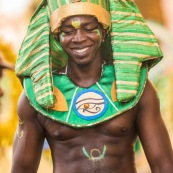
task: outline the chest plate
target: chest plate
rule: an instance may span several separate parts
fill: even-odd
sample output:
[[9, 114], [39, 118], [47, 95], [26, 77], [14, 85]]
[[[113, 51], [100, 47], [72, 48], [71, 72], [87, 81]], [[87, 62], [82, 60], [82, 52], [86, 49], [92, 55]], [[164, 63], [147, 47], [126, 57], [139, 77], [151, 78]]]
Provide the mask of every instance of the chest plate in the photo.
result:
[[102, 76], [99, 81], [94, 84], [88, 88], [84, 88], [77, 86], [70, 81], [68, 77], [64, 74], [53, 75], [54, 87], [54, 93], [56, 98], [58, 98], [55, 105], [52, 109], [45, 109], [39, 106], [37, 102], [33, 91], [32, 82], [30, 78], [26, 78], [24, 81], [24, 87], [26, 95], [29, 99], [30, 103], [34, 108], [36, 110], [44, 116], [59, 122], [76, 128], [93, 126], [111, 119], [134, 107], [138, 102], [143, 92], [145, 85], [147, 77], [146, 72], [147, 74], [147, 68], [142, 66], [141, 72], [140, 83], [138, 92], [136, 96], [128, 102], [124, 103], [116, 101], [116, 96], [115, 82], [114, 69], [112, 65], [105, 65], [104, 67]]

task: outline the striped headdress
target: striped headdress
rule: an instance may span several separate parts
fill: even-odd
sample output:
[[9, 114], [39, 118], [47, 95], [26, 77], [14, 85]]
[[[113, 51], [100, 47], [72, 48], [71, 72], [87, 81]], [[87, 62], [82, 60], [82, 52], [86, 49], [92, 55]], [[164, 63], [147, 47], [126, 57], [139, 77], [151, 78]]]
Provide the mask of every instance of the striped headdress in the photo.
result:
[[[106, 47], [109, 47], [111, 38], [111, 43], [114, 63], [117, 93], [117, 100], [121, 102], [125, 102], [134, 97], [138, 90], [140, 74], [140, 67], [144, 61], [148, 62], [148, 67], [150, 68], [154, 65], [161, 59], [162, 55], [158, 45], [157, 40], [146, 24], [146, 23], [134, 2], [131, 0], [43, 0], [35, 12], [30, 22], [27, 33], [22, 44], [16, 64], [16, 73], [19, 78], [24, 78], [28, 76], [32, 77], [34, 91], [38, 104], [45, 108], [49, 108], [53, 106], [55, 101], [54, 100], [52, 74], [52, 70], [60, 68], [66, 65], [68, 57], [63, 50], [59, 42], [52, 36], [58, 32], [62, 22], [67, 18], [74, 15], [94, 15], [102, 25], [104, 29], [109, 29], [109, 35], [104, 43]], [[109, 49], [105, 51], [109, 51]]]

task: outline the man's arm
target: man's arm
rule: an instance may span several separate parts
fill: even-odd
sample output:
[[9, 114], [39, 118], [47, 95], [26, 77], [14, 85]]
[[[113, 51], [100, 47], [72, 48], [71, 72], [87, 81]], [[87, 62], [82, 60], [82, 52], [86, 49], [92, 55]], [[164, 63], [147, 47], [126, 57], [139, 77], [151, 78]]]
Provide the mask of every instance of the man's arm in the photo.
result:
[[28, 101], [23, 92], [20, 97], [19, 99], [18, 106], [18, 110], [19, 122], [17, 130], [15, 136], [13, 148], [13, 149], [12, 169], [11, 173], [36, 173], [37, 171], [41, 156], [44, 139], [44, 131], [39, 123], [37, 119], [37, 113], [30, 105]]
[[160, 109], [159, 100], [157, 96], [157, 94], [154, 88], [150, 82], [148, 81], [145, 88], [143, 95], [139, 103], [139, 108], [137, 120], [136, 122], [138, 134], [145, 152], [148, 162], [149, 162], [152, 173], [173, 173], [173, 156], [172, 149], [168, 133], [165, 126], [161, 116]]

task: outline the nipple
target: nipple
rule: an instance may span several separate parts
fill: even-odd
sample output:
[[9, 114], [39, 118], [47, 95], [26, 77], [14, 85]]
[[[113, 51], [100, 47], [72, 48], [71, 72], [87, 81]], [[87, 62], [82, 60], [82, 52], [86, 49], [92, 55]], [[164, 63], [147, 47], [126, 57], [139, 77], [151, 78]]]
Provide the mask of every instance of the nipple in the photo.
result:
[[124, 133], [125, 133], [129, 130], [128, 129], [124, 127], [120, 130]]

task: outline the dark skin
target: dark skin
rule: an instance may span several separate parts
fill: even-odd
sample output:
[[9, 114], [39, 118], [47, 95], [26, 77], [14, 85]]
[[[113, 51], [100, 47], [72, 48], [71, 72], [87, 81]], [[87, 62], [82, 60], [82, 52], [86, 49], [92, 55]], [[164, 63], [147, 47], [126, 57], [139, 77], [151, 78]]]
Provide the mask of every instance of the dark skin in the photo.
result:
[[[18, 113], [20, 120], [14, 142], [13, 159], [12, 173], [33, 173], [37, 172], [41, 156], [44, 139], [46, 138], [50, 146], [53, 163], [53, 172], [58, 173], [136, 173], [134, 154], [134, 146], [137, 136], [139, 136], [151, 169], [152, 173], [173, 173], [173, 158], [171, 145], [167, 130], [161, 117], [158, 97], [156, 92], [150, 81], [147, 81], [142, 97], [135, 107], [113, 119], [99, 125], [88, 128], [77, 129], [63, 125], [57, 122], [55, 122], [41, 115], [31, 107], [28, 100], [23, 93], [21, 94], [18, 105]], [[96, 82], [100, 78], [103, 60], [100, 50], [100, 44], [104, 38], [106, 33], [100, 26], [96, 20], [91, 17], [78, 16], [76, 17], [71, 17], [65, 20], [62, 25], [60, 35], [60, 41], [64, 49], [69, 55], [68, 69], [67, 74], [73, 82], [86, 88]], [[96, 157], [99, 151], [102, 153], [105, 144], [107, 147], [104, 158], [99, 160], [88, 159], [82, 150], [84, 146], [86, 151]], [[80, 20], [80, 28], [73, 28], [72, 21]], [[87, 31], [88, 23], [92, 30], [99, 29], [100, 37], [97, 32]], [[70, 33], [68, 33], [67, 28], [70, 28]], [[64, 37], [61, 36], [62, 32]]]

